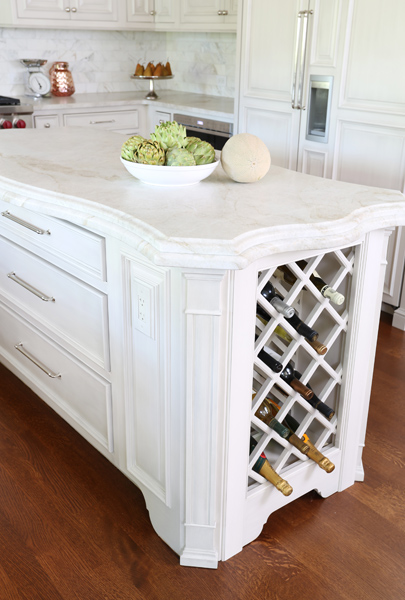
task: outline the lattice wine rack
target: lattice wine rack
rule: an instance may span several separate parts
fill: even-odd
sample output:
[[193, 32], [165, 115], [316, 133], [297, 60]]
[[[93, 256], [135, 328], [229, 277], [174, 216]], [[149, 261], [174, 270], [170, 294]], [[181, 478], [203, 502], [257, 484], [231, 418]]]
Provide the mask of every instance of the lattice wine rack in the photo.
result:
[[[262, 419], [264, 401], [272, 411], [272, 418], [285, 425], [291, 424], [291, 416], [297, 428], [294, 432], [299, 439], [308, 439], [326, 457], [334, 445], [336, 437], [343, 370], [342, 366], [348, 322], [348, 309], [354, 263], [354, 248], [346, 248], [258, 272], [255, 348], [252, 388], [251, 431], [251, 450], [249, 465], [248, 494], [263, 485], [272, 485], [254, 468], [263, 451], [271, 466], [287, 482], [291, 471], [305, 462], [309, 464], [314, 462], [278, 432]], [[263, 291], [271, 283], [274, 291], [292, 308], [302, 321], [318, 333], [317, 344], [312, 344], [292, 326], [288, 318], [277, 310]], [[266, 364], [268, 355], [278, 358], [283, 368], [290, 366], [300, 381], [314, 392], [316, 401], [307, 399], [297, 391], [282, 377], [283, 371], [276, 372]], [[336, 304], [322, 294], [313, 282], [318, 275], [342, 295]], [[333, 470], [333, 464], [325, 460], [324, 470]], [[321, 411], [314, 407], [318, 399], [322, 402]]]

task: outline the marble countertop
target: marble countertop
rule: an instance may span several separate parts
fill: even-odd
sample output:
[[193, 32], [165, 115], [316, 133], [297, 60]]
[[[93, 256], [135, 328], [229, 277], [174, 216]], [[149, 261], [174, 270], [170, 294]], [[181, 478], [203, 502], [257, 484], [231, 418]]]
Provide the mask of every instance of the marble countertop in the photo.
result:
[[53, 96], [34, 99], [24, 103], [31, 103], [35, 113], [69, 109], [97, 108], [98, 106], [113, 107], [141, 104], [153, 105], [156, 109], [163, 109], [169, 107], [174, 112], [186, 112], [198, 116], [203, 112], [214, 117], [226, 119], [228, 121], [233, 121], [234, 111], [234, 102], [233, 98], [193, 93], [179, 92], [172, 90], [157, 90], [158, 100], [146, 100], [145, 97], [148, 90], [148, 82], [145, 80], [145, 91], [134, 91], [128, 92], [76, 94], [68, 97], [57, 97]]
[[67, 220], [128, 242], [155, 264], [171, 266], [194, 266], [236, 269], [244, 268], [254, 260], [264, 256], [296, 250], [313, 251], [355, 243], [368, 231], [396, 225], [405, 225], [405, 196], [396, 191], [344, 183], [302, 174], [272, 165], [267, 175], [260, 181], [250, 184], [240, 184], [230, 180], [220, 166], [205, 180], [193, 186], [171, 188], [147, 185], [132, 177], [120, 162], [120, 149], [127, 136], [116, 133], [85, 128], [7, 130], [0, 134], [0, 200]]

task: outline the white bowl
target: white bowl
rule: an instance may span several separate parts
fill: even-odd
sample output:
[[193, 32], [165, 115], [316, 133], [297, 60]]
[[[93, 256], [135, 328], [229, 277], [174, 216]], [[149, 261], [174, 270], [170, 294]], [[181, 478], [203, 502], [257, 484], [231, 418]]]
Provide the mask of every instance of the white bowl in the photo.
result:
[[167, 166], [147, 165], [131, 162], [120, 157], [121, 161], [130, 174], [147, 184], [162, 186], [185, 186], [195, 184], [206, 178], [215, 170], [219, 163], [219, 160], [209, 164], [192, 166]]

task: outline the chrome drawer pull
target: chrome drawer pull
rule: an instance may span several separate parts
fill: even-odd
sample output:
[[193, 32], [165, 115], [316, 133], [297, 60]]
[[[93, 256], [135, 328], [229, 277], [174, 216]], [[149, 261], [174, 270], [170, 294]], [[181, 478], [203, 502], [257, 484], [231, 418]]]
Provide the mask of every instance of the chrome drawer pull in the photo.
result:
[[47, 296], [40, 291], [23, 280], [16, 275], [15, 272], [11, 272], [7, 274], [9, 278], [29, 291], [42, 300], [48, 302], [55, 302], [55, 298]]
[[22, 341], [14, 346], [21, 353], [38, 367], [44, 372], [51, 378], [61, 378], [61, 373], [57, 374], [53, 372], [45, 366], [42, 362], [37, 359], [30, 353], [26, 350], [24, 349]]
[[1, 213], [2, 216], [11, 220], [31, 230], [40, 235], [48, 234], [49, 235], [51, 234], [50, 230], [44, 230], [33, 225], [13, 215], [8, 211], [5, 211]]
[[110, 119], [112, 120], [93, 121], [90, 121], [90, 124], [98, 124], [111, 123], [115, 123], [115, 119]]

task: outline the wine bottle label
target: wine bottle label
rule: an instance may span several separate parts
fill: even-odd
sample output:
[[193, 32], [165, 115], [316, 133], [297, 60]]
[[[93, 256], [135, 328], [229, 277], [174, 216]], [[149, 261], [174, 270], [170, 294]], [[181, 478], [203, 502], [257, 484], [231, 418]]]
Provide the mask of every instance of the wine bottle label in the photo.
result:
[[330, 299], [331, 301], [337, 305], [340, 305], [344, 303], [345, 297], [341, 294], [326, 284], [320, 291], [323, 296]]

